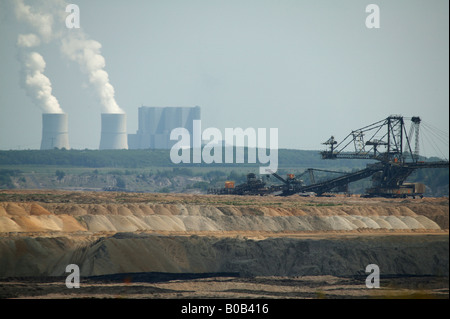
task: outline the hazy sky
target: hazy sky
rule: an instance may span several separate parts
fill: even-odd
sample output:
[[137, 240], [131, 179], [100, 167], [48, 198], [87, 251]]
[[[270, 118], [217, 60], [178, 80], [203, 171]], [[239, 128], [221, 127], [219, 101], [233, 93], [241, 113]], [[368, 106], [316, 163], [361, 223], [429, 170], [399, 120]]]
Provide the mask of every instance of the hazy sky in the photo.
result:
[[[427, 123], [447, 132], [449, 128], [449, 11], [447, 0], [366, 0], [319, 1], [315, 0], [219, 0], [98, 1], [71, 1], [80, 7], [81, 28], [92, 39], [101, 43], [110, 82], [114, 86], [116, 102], [127, 114], [128, 133], [136, 133], [138, 106], [201, 106], [202, 128], [217, 127], [223, 132], [226, 127], [278, 128], [280, 148], [320, 150], [321, 144], [333, 134], [338, 141], [353, 130], [383, 119], [392, 114], [400, 114], [406, 117], [419, 116]], [[16, 20], [11, 0], [0, 0], [0, 149], [39, 149], [41, 136], [41, 109], [32, 102], [20, 84], [20, 66], [16, 44], [18, 34], [34, 31]], [[54, 41], [35, 48], [46, 61], [45, 75], [52, 81], [53, 93], [69, 117], [69, 139], [72, 149], [99, 148], [101, 104], [88, 79], [75, 62], [69, 60], [61, 54], [59, 41]], [[380, 9], [380, 29], [366, 28], [366, 5], [376, 3]], [[441, 155], [426, 145], [420, 146], [429, 155]], [[442, 151], [448, 155], [448, 144]]]

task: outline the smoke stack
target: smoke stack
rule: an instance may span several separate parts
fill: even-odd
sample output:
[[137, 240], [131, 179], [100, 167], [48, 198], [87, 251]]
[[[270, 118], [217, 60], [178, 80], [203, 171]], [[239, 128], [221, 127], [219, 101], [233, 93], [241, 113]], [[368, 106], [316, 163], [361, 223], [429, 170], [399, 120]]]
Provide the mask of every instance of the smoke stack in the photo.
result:
[[42, 113], [42, 131], [41, 150], [52, 149], [57, 148], [61, 149], [62, 148], [69, 149], [68, 128], [68, 115], [65, 113]]
[[101, 113], [101, 131], [100, 150], [105, 149], [128, 149], [127, 135], [126, 126], [126, 113]]

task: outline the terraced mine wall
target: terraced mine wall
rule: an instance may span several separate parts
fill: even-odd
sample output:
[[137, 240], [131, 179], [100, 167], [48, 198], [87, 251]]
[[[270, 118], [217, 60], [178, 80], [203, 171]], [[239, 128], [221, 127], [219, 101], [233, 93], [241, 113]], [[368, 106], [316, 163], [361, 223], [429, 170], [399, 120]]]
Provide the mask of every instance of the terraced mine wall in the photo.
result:
[[240, 205], [177, 203], [96, 203], [92, 204], [43, 202], [0, 202], [0, 277], [41, 276], [63, 276], [67, 265], [73, 263], [79, 265], [82, 276], [90, 276], [121, 273], [145, 272], [195, 273], [234, 272], [244, 276], [285, 276], [326, 275], [343, 276], [364, 275], [367, 264], [378, 264], [382, 275], [416, 275], [449, 276], [448, 199], [432, 202], [398, 202], [343, 201], [339, 205], [331, 206], [305, 200], [298, 202], [289, 201], [278, 206], [263, 204]]
[[0, 243], [0, 272], [2, 277], [33, 276], [63, 276], [67, 265], [73, 263], [79, 265], [82, 276], [89, 276], [122, 273], [143, 272], [194, 273], [235, 272], [243, 276], [287, 276], [320, 275], [349, 276], [365, 274], [365, 267], [370, 264], [378, 264], [383, 275], [419, 275], [448, 276], [448, 236], [397, 236], [390, 238], [382, 236], [333, 239], [269, 238], [258, 240], [237, 237], [191, 236], [163, 236], [144, 234], [118, 233], [110, 237], [92, 238], [47, 237], [33, 238], [26, 237], [12, 238], [1, 238]]

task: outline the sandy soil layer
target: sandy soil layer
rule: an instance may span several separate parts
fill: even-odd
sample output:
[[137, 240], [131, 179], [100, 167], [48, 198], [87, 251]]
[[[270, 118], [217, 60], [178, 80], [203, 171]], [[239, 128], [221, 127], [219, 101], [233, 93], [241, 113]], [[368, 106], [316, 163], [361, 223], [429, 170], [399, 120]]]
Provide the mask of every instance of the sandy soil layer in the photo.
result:
[[272, 196], [260, 197], [193, 195], [177, 195], [113, 193], [91, 193], [75, 192], [35, 193], [23, 192], [7, 192], [0, 195], [0, 232], [90, 232], [94, 233], [105, 232], [163, 231], [184, 232], [210, 231], [215, 232], [249, 231], [282, 232], [339, 231], [381, 230], [418, 230], [422, 231], [449, 230], [448, 199], [401, 200], [395, 199], [362, 199], [357, 197], [307, 198], [296, 196], [281, 198]]

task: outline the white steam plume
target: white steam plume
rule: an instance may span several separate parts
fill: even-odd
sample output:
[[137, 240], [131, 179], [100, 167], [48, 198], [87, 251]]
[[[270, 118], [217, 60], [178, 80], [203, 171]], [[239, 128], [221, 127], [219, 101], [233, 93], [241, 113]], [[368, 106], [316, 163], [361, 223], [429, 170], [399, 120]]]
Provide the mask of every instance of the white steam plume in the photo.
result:
[[36, 52], [22, 52], [19, 56], [19, 58], [22, 63], [22, 77], [23, 85], [27, 93], [33, 100], [43, 111], [45, 113], [63, 113], [63, 111], [60, 107], [58, 100], [52, 95], [52, 88], [50, 80], [43, 74], [46, 64], [42, 56]]
[[21, 63], [21, 83], [27, 94], [33, 101], [37, 105], [41, 108], [44, 113], [63, 113], [58, 101], [52, 94], [52, 87], [51, 82], [48, 77], [43, 74], [46, 66], [44, 59], [38, 52], [29, 50], [41, 44], [41, 37], [46, 43], [52, 39], [52, 32], [53, 18], [51, 14], [37, 12], [23, 2], [23, 0], [16, 0], [14, 8], [17, 19], [26, 23], [34, 30], [36, 30], [39, 35], [33, 33], [25, 34], [18, 34], [17, 45], [19, 49], [18, 58]]
[[61, 51], [70, 59], [77, 62], [83, 71], [87, 73], [90, 81], [99, 96], [102, 106], [102, 113], [125, 113], [117, 104], [114, 96], [115, 94], [114, 88], [110, 83], [108, 73], [104, 70], [105, 66], [105, 60], [100, 51], [101, 47], [100, 43], [87, 37], [83, 32], [71, 33], [66, 37], [62, 39]]
[[36, 12], [36, 8], [25, 4], [23, 0], [15, 0], [14, 3], [15, 14], [18, 20], [25, 22], [30, 26], [37, 32], [42, 39], [46, 42], [51, 41], [52, 37], [53, 16], [48, 12]]
[[102, 113], [124, 113], [115, 100], [115, 94], [114, 87], [110, 84], [108, 73], [104, 70], [105, 66], [105, 60], [101, 53], [101, 43], [91, 39], [84, 33], [82, 29], [67, 29], [65, 25], [65, 19], [67, 15], [65, 8], [69, 4], [62, 0], [33, 1], [32, 6], [24, 4], [24, 0], [14, 0], [16, 17], [20, 21], [26, 22], [39, 36], [36, 41], [32, 37], [22, 36], [18, 41], [22, 47], [31, 47], [40, 43], [39, 38], [46, 43], [52, 40], [61, 40], [61, 52], [71, 60], [77, 62], [80, 66], [82, 70], [88, 74], [89, 80], [99, 97], [102, 107]]
[[32, 34], [19, 34], [17, 42], [17, 45], [22, 48], [29, 48], [34, 47], [40, 45], [40, 40], [38, 36], [34, 34], [30, 33]]

